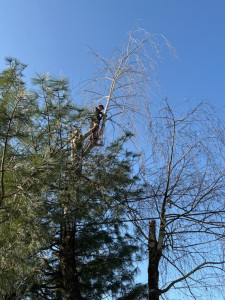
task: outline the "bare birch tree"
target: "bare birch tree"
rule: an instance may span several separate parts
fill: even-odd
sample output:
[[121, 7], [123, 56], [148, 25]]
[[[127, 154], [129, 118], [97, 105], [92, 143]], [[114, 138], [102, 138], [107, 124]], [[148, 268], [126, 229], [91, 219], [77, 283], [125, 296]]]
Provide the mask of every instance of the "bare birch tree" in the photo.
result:
[[[175, 56], [175, 51], [166, 38], [162, 35], [157, 35], [151, 34], [142, 29], [138, 29], [137, 31], [133, 32], [128, 35], [128, 41], [122, 45], [121, 49], [116, 49], [111, 58], [106, 59], [93, 51], [90, 52], [96, 57], [98, 67], [93, 79], [87, 82], [84, 86], [85, 98], [88, 105], [104, 104], [105, 108], [100, 130], [100, 136], [106, 135], [109, 140], [113, 139], [109, 137], [114, 135], [111, 133], [120, 129], [123, 133], [126, 131], [132, 131], [133, 133], [138, 130], [143, 131], [142, 127], [136, 126], [140, 122], [144, 127], [143, 118], [150, 117], [150, 107], [152, 90], [157, 89], [157, 70], [160, 60], [162, 48], [166, 46]], [[86, 138], [90, 133], [89, 130], [82, 138]], [[107, 130], [104, 129], [108, 120]], [[90, 144], [87, 149], [91, 148]]]

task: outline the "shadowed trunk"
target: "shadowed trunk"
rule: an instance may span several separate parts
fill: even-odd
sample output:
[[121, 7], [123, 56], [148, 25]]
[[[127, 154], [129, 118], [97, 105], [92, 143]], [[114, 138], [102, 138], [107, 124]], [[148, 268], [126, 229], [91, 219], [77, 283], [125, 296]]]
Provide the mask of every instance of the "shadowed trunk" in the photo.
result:
[[63, 281], [65, 296], [67, 300], [80, 300], [85, 299], [81, 297], [78, 277], [76, 267], [75, 244], [76, 233], [75, 226], [75, 222], [71, 220], [71, 216], [67, 216], [65, 213], [65, 223], [61, 227], [61, 239], [60, 260], [61, 270]]
[[[65, 296], [66, 300], [86, 300], [81, 295], [79, 277], [77, 273], [76, 254], [76, 209], [77, 201], [76, 190], [74, 190], [73, 195], [69, 193], [67, 195], [68, 200], [67, 204], [64, 204], [64, 218], [63, 222], [61, 226], [61, 237], [60, 260], [60, 264], [63, 283]], [[82, 172], [82, 156], [83, 138], [80, 130], [76, 130], [75, 134], [71, 141], [71, 163], [73, 171], [73, 175], [69, 179], [76, 184], [77, 183]]]
[[149, 300], [159, 300], [160, 292], [158, 288], [159, 280], [159, 273], [158, 269], [159, 263], [161, 256], [161, 250], [157, 249], [156, 230], [156, 224], [155, 220], [154, 220], [149, 223], [149, 237], [148, 246], [149, 256], [148, 277], [148, 278]]

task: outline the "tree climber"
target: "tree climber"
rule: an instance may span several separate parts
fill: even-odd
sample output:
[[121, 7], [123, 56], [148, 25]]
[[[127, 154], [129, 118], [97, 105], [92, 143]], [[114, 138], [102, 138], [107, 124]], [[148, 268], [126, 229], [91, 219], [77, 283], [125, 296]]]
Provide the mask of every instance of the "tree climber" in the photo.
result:
[[97, 105], [99, 106], [93, 109], [93, 114], [91, 120], [92, 118], [92, 123], [91, 127], [93, 128], [91, 136], [91, 142], [96, 146], [103, 146], [100, 144], [98, 144], [98, 141], [100, 141], [99, 130], [99, 125], [102, 118], [104, 114], [103, 114], [102, 110], [104, 110], [104, 106], [100, 104], [101, 105]]

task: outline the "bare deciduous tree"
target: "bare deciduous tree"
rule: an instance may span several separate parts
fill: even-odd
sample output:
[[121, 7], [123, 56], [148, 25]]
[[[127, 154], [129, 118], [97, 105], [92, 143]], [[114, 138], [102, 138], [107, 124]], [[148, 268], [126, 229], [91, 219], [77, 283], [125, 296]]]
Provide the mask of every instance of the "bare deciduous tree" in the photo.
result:
[[[146, 150], [149, 154], [141, 171], [146, 184], [146, 197], [135, 203], [128, 204], [130, 217], [134, 220], [143, 219], [134, 223], [145, 239], [148, 250], [149, 267], [148, 272], [149, 299], [154, 300], [161, 298], [166, 299], [168, 294], [170, 299], [182, 299], [182, 292], [186, 298], [197, 299], [214, 299], [222, 296], [222, 289], [224, 285], [224, 263], [223, 248], [225, 208], [224, 201], [224, 184], [225, 174], [223, 154], [224, 150], [221, 124], [213, 108], [205, 104], [200, 104], [186, 113], [177, 115], [171, 108], [167, 100], [156, 117], [151, 117], [151, 125], [149, 129], [152, 144]], [[142, 221], [152, 219], [152, 221]]]
[[162, 35], [157, 35], [151, 34], [142, 29], [138, 30], [129, 34], [127, 43], [122, 46], [120, 50], [116, 49], [111, 58], [107, 60], [92, 50], [92, 54], [96, 57], [99, 69], [96, 73], [93, 80], [89, 81], [84, 88], [86, 94], [85, 98], [87, 103], [96, 104], [102, 102], [105, 106], [104, 115], [100, 130], [101, 137], [105, 130], [106, 121], [110, 121], [106, 131], [112, 133], [112, 129], [119, 128], [123, 131], [142, 131], [144, 129], [136, 125], [140, 122], [140, 118], [145, 118], [150, 115], [150, 108], [152, 89], [157, 88], [157, 79], [156, 81], [157, 68], [160, 61], [160, 56], [161, 48], [166, 45], [175, 56], [175, 51], [166, 38]]

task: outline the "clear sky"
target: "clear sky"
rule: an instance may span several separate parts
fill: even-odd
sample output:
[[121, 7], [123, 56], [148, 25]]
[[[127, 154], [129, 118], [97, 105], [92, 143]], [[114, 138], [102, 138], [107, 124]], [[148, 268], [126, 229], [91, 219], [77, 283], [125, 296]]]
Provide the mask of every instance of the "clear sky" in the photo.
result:
[[158, 78], [161, 90], [158, 96], [160, 101], [164, 96], [175, 102], [185, 99], [198, 100], [208, 100], [218, 106], [223, 107], [225, 83], [225, 0], [219, 0], [90, 0], [0, 0], [0, 67], [4, 67], [4, 57], [9, 56], [15, 57], [29, 66], [27, 75], [33, 76], [35, 72], [43, 73], [48, 72], [58, 75], [60, 72], [70, 79], [71, 83], [74, 87], [81, 81], [91, 77], [91, 72], [93, 65], [93, 60], [87, 54], [87, 47], [89, 46], [106, 57], [110, 56], [114, 48], [121, 45], [126, 38], [127, 32], [136, 28], [136, 24], [152, 33], [161, 33], [165, 35], [176, 49], [178, 56], [177, 60], [172, 59], [167, 53], [163, 54], [164, 58], [160, 67]]

